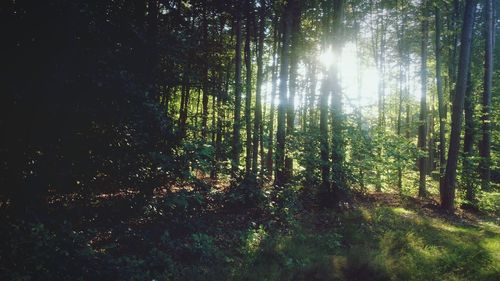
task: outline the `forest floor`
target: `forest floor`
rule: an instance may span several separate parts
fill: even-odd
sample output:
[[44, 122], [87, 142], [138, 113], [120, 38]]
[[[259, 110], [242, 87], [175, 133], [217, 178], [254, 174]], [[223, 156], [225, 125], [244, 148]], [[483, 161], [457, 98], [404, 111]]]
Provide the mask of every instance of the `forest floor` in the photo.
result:
[[42, 222], [22, 222], [6, 217], [0, 228], [0, 280], [67, 280], [78, 277], [88, 280], [500, 280], [500, 228], [498, 218], [461, 210], [452, 215], [441, 212], [435, 201], [385, 193], [372, 193], [358, 196], [340, 210], [326, 210], [313, 205], [299, 204], [288, 195], [282, 193], [279, 201], [288, 203], [279, 205], [266, 198], [255, 206], [228, 191], [197, 191], [178, 190], [165, 196], [159, 195], [151, 202], [141, 201], [136, 194], [128, 192], [96, 196], [91, 201], [72, 197], [52, 198], [48, 218]]

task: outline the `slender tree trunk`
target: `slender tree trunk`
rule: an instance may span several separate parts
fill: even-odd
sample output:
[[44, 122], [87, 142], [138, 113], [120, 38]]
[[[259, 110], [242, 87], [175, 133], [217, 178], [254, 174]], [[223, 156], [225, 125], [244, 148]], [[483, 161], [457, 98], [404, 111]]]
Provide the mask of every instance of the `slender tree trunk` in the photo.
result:
[[[300, 3], [299, 1], [293, 1], [293, 13], [292, 18], [291, 39], [290, 62], [289, 87], [289, 91], [287, 107], [287, 115], [286, 134], [290, 140], [293, 136], [294, 132], [295, 114], [295, 99], [297, 88], [297, 74], [299, 57], [300, 45], [299, 47], [300, 39], [300, 14], [301, 12], [299, 7]], [[289, 154], [285, 157], [285, 174], [287, 179], [290, 179], [293, 175], [293, 160]]]
[[[404, 77], [405, 77], [403, 64], [404, 58], [403, 49], [403, 40], [405, 24], [402, 19], [401, 27], [398, 33], [399, 37], [398, 42], [399, 55], [401, 62], [399, 66], [399, 95], [397, 117], [397, 133], [398, 137], [401, 137], [402, 125], [402, 114], [403, 110], [404, 90], [403, 92]], [[402, 192], [402, 164], [401, 157], [398, 152], [397, 163], [397, 186], [400, 193]]]
[[231, 170], [233, 178], [237, 177], [239, 170], [240, 157], [241, 147], [240, 132], [241, 126], [241, 36], [241, 17], [239, 4], [236, 10], [236, 16], [235, 31], [236, 35], [235, 58], [235, 96], [234, 115], [233, 132], [232, 147]]
[[305, 139], [304, 147], [306, 151], [307, 157], [306, 155], [305, 176], [305, 182], [308, 186], [312, 184], [314, 179], [314, 166], [315, 168], [314, 158], [310, 156], [315, 152], [314, 148], [311, 142], [311, 137], [314, 133], [317, 128], [316, 118], [315, 113], [316, 91], [316, 80], [317, 74], [316, 67], [316, 63], [312, 62], [308, 67], [309, 83], [309, 87], [307, 105], [308, 112], [307, 113], [308, 125], [303, 133], [305, 134], [304, 141]]
[[254, 118], [253, 146], [253, 151], [252, 174], [257, 175], [258, 169], [259, 142], [262, 137], [262, 109], [261, 92], [263, 76], [263, 56], [264, 48], [265, 26], [265, 5], [262, 5], [260, 9], [260, 17], [258, 30], [257, 55], [257, 70], [256, 93], [256, 100]]
[[[328, 125], [328, 103], [331, 91], [331, 76], [329, 69], [325, 73], [320, 89], [320, 97], [319, 101], [320, 113], [320, 155], [321, 163], [320, 161], [321, 175], [321, 187], [322, 193], [328, 194], [331, 190], [331, 185], [329, 156]], [[326, 0], [323, 4], [323, 27], [324, 39], [323, 46], [325, 52], [328, 47], [331, 34], [331, 27], [330, 23], [331, 19], [331, 8], [332, 3]]]
[[190, 81], [189, 77], [190, 69], [190, 65], [187, 65], [183, 75], [182, 81], [181, 94], [181, 100], [179, 118], [179, 131], [180, 137], [181, 139], [185, 137], [187, 133], [187, 124], [188, 110], [190, 95]]
[[467, 77], [467, 84], [464, 102], [464, 113], [465, 117], [464, 136], [463, 159], [463, 177], [465, 185], [466, 191], [466, 199], [468, 203], [474, 205], [475, 203], [475, 192], [473, 184], [473, 175], [472, 162], [473, 150], [474, 122], [472, 96], [472, 88], [471, 71], [469, 65], [469, 71]]
[[[202, 92], [203, 90], [202, 103], [202, 122], [201, 126], [202, 128], [201, 135], [203, 140], [206, 141], [207, 133], [207, 125], [209, 113], [208, 104], [209, 100], [208, 85], [208, 70], [209, 72], [208, 65], [208, 50], [205, 51], [203, 55], [204, 59], [203, 79]], [[206, 5], [206, 0], [204, 0], [203, 23], [202, 22], [203, 28], [203, 40], [204, 48], [208, 48], [208, 38], [207, 40], [208, 32], [208, 27]]]
[[474, 18], [475, 0], [466, 0], [465, 13], [462, 28], [458, 74], [452, 106], [451, 128], [450, 139], [446, 169], [444, 178], [443, 187], [440, 191], [441, 197], [441, 204], [442, 208], [449, 211], [453, 211], [454, 207], [455, 190], [457, 169], [459, 148], [460, 144], [460, 135], [462, 124], [462, 118], [467, 80], [467, 74], [469, 70], [469, 63], [471, 55], [472, 28]]
[[439, 152], [440, 186], [442, 186], [446, 162], [446, 152], [445, 135], [446, 131], [445, 124], [446, 119], [445, 110], [445, 104], [443, 90], [443, 86], [441, 72], [441, 20], [440, 9], [437, 5], [435, 8], [435, 48], [436, 70], [436, 84], [438, 99], [439, 130], [439, 146], [438, 148]]
[[289, 63], [290, 41], [292, 25], [292, 10], [290, 9], [294, 6], [289, 4], [293, 2], [288, 2], [284, 8], [283, 15], [284, 26], [282, 42], [280, 76], [279, 96], [280, 100], [278, 107], [277, 139], [276, 156], [276, 177], [275, 181], [276, 185], [284, 185], [287, 181], [284, 164], [285, 158], [285, 147], [286, 133], [285, 129], [286, 117], [286, 112], [288, 103], [287, 96], [287, 88], [289, 72]]
[[[448, 73], [450, 85], [449, 90], [449, 100], [452, 102], [457, 80], [457, 55], [459, 34], [460, 10], [460, 0], [453, 0], [453, 6], [452, 15], [449, 17], [448, 26], [450, 37], [451, 50], [449, 52]], [[448, 108], [446, 106], [445, 111], [445, 115], [447, 115]]]
[[[210, 177], [213, 181], [218, 179], [219, 163], [220, 158], [218, 157], [221, 152], [222, 132], [222, 114], [223, 110], [221, 101], [223, 96], [219, 93], [215, 101], [214, 99], [213, 104], [214, 108], [213, 109], [214, 122], [213, 126], [214, 134], [212, 137], [214, 150]], [[214, 98], [215, 100], [215, 95]]]
[[252, 165], [252, 133], [251, 112], [252, 90], [252, 73], [251, 50], [251, 33], [252, 17], [253, 15], [250, 10], [252, 6], [251, 2], [248, 2], [246, 24], [246, 34], [244, 52], [245, 63], [246, 73], [246, 78], [245, 113], [246, 145], [245, 153], [246, 151], [245, 164], [245, 175], [249, 176], [251, 171]]
[[479, 167], [479, 171], [481, 178], [481, 183], [482, 189], [488, 191], [490, 190], [491, 169], [490, 167], [491, 163], [491, 113], [492, 103], [491, 105], [492, 89], [493, 61], [494, 22], [493, 17], [493, 0], [485, 0], [485, 11], [486, 15], [485, 19], [485, 29], [486, 37], [485, 47], [484, 70], [483, 90], [482, 101], [482, 110], [481, 121], [482, 137], [479, 146], [479, 153], [481, 158]]
[[[428, 15], [427, 11], [428, 9], [426, 0], [424, 0], [422, 4], [423, 13], [422, 30], [421, 53], [421, 92], [420, 109], [418, 143], [418, 147], [421, 153], [427, 153], [428, 151], [426, 146], [427, 124], [427, 106], [426, 102], [427, 88], [427, 52], [428, 30]], [[419, 190], [418, 195], [421, 197], [426, 197], [427, 193], [426, 188], [426, 162], [427, 156], [420, 156], [418, 161], [419, 171]]]
[[[344, 152], [343, 121], [342, 98], [342, 90], [340, 82], [339, 62], [337, 61], [331, 65], [332, 82], [331, 80], [332, 92], [331, 112], [332, 120], [332, 188], [335, 193], [345, 188], [344, 161]], [[342, 26], [343, 18], [344, 0], [337, 0], [333, 2], [334, 8], [334, 20], [333, 25], [335, 40], [336, 41], [333, 46], [334, 57], [341, 57], [343, 44], [342, 43]]]
[[269, 145], [268, 149], [266, 165], [267, 171], [267, 177], [271, 179], [274, 170], [273, 166], [274, 160], [274, 134], [275, 104], [275, 100], [277, 92], [277, 76], [278, 54], [278, 44], [279, 40], [278, 23], [277, 17], [275, 14], [273, 21], [274, 30], [273, 39], [273, 54], [272, 77], [271, 102], [269, 117]]
[[327, 84], [329, 83], [328, 78], [325, 78], [322, 83], [321, 89], [320, 102], [320, 147], [321, 165], [322, 189], [330, 191], [330, 176], [329, 153], [328, 130], [328, 110], [329, 88]]

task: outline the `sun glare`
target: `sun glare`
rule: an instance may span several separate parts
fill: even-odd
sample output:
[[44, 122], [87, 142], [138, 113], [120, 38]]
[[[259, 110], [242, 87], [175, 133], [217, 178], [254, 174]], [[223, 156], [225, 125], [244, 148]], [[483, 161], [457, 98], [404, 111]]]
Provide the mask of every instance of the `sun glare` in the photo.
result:
[[334, 55], [331, 46], [329, 48], [321, 53], [318, 58], [319, 62], [325, 67], [328, 67], [332, 65], [334, 61]]
[[[352, 112], [357, 108], [366, 108], [368, 111], [370, 106], [377, 104], [378, 93], [379, 75], [375, 66], [364, 61], [360, 58], [355, 43], [347, 43], [337, 57], [331, 47], [318, 54], [316, 58], [317, 63], [323, 67], [323, 71], [318, 71], [316, 75], [316, 81], [318, 81], [316, 88], [316, 96], [319, 96], [320, 87], [324, 71], [335, 63], [338, 63], [339, 77], [341, 81], [344, 109], [346, 113]], [[271, 104], [272, 100], [271, 95], [272, 81], [268, 80], [263, 84], [263, 90], [266, 95], [266, 103]], [[294, 100], [295, 107], [302, 107], [303, 98], [305, 94], [304, 89], [299, 87], [298, 91]], [[307, 77], [307, 69], [303, 63], [300, 63], [298, 71], [299, 77]], [[279, 94], [275, 93], [274, 100], [275, 105], [279, 105]], [[276, 82], [278, 87], [280, 82], [279, 77]]]
[[[347, 111], [356, 106], [366, 106], [376, 102], [379, 79], [378, 73], [375, 67], [371, 65], [362, 64], [360, 58], [358, 57], [356, 45], [352, 43], [348, 43], [344, 47], [338, 59], [343, 94], [346, 98], [345, 105]], [[331, 47], [328, 48], [319, 54], [317, 59], [320, 64], [326, 68], [330, 67], [334, 63], [336, 59]]]

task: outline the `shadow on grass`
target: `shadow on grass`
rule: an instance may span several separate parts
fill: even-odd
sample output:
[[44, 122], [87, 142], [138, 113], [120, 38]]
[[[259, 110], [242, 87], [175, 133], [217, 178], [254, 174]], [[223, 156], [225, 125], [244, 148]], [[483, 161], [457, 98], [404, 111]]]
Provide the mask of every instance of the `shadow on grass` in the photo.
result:
[[428, 218], [408, 209], [383, 207], [370, 209], [360, 209], [342, 214], [329, 214], [340, 218], [337, 224], [324, 225], [323, 231], [317, 231], [309, 219], [296, 224], [289, 233], [267, 233], [263, 228], [248, 233], [242, 262], [231, 279], [240, 280], [499, 280], [498, 257], [493, 256], [498, 249], [500, 238], [498, 233], [475, 226], [462, 226], [450, 224], [440, 219]]

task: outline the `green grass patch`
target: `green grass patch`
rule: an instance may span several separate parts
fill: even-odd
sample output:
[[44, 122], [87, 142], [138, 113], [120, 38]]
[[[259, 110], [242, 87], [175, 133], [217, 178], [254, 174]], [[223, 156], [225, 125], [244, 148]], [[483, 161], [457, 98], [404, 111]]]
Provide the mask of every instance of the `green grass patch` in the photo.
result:
[[339, 215], [335, 213], [324, 214], [319, 218], [314, 215], [300, 220], [289, 232], [267, 233], [263, 228], [248, 236], [246, 256], [242, 259], [241, 270], [230, 279], [239, 280], [499, 280], [500, 248], [500, 233], [496, 225], [461, 225], [436, 218], [425, 217], [417, 212], [402, 208], [378, 207], [376, 208], [362, 208]]

